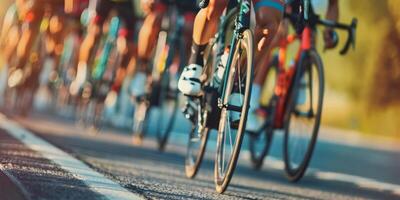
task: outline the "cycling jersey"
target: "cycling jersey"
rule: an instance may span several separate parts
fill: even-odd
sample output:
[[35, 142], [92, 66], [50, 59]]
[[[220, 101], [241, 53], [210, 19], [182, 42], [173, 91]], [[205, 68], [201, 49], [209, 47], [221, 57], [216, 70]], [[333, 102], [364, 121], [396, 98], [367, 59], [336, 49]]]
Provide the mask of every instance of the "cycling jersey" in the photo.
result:
[[282, 0], [253, 0], [254, 8], [256, 12], [262, 7], [267, 7], [275, 9], [281, 12], [284, 12], [284, 1]]

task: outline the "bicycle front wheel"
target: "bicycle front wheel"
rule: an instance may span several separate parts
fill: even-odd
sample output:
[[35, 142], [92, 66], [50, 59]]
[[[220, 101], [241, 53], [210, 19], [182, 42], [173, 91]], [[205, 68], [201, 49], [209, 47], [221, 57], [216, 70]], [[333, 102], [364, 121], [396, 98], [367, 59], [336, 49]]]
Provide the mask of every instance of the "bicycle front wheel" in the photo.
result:
[[170, 81], [174, 76], [170, 73], [170, 70], [165, 70], [162, 75], [160, 82], [159, 101], [159, 124], [157, 132], [157, 137], [159, 150], [162, 151], [164, 150], [168, 140], [170, 134], [174, 126], [177, 114], [178, 106], [178, 91], [176, 87], [171, 86]]
[[254, 49], [253, 36], [251, 30], [245, 30], [242, 34], [243, 37], [237, 41], [237, 45], [230, 49], [234, 52], [231, 66], [226, 68], [230, 70], [228, 73], [224, 94], [224, 101], [221, 110], [220, 120], [218, 129], [217, 144], [217, 149], [215, 167], [215, 174], [216, 191], [223, 194], [230, 182], [236, 166], [240, 151], [246, 124], [253, 77], [253, 55]]
[[284, 153], [285, 169], [288, 179], [295, 182], [301, 179], [304, 175], [312, 156], [318, 135], [322, 110], [324, 91], [324, 80], [323, 65], [321, 59], [316, 51], [312, 50], [307, 52], [304, 52], [299, 63], [297, 72], [295, 77], [285, 113], [284, 132]]

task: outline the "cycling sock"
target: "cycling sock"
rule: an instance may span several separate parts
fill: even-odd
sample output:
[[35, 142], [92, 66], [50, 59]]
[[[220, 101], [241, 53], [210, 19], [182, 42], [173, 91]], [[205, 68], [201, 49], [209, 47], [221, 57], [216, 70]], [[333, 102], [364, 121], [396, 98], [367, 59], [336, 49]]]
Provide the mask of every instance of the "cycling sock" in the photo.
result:
[[194, 43], [193, 42], [191, 49], [191, 53], [188, 64], [197, 64], [201, 66], [205, 65], [204, 64], [204, 60], [203, 62], [204, 56], [204, 52], [208, 44], [199, 45]]

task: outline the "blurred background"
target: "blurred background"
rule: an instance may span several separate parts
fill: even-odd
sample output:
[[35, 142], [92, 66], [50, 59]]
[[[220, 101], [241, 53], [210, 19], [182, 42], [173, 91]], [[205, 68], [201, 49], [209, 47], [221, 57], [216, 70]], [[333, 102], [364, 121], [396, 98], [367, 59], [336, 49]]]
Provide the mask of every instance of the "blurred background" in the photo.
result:
[[[351, 52], [345, 56], [340, 56], [337, 50], [327, 51], [321, 54], [324, 61], [326, 71], [325, 72], [327, 84], [326, 96], [324, 105], [323, 122], [324, 125], [353, 130], [365, 134], [373, 134], [400, 138], [400, 125], [398, 116], [400, 112], [400, 15], [398, 9], [400, 5], [400, 0], [342, 0], [340, 3], [340, 22], [349, 23], [353, 17], [358, 18], [359, 24], [357, 32], [356, 50]], [[1, 21], [4, 16], [5, 11], [12, 1], [10, 0], [0, 0], [0, 15]], [[346, 37], [345, 33], [340, 33], [342, 44]], [[327, 5], [320, 4], [317, 9], [323, 10]], [[2, 67], [4, 62], [0, 60]], [[323, 47], [318, 47], [321, 51]], [[318, 43], [322, 46], [322, 42]]]

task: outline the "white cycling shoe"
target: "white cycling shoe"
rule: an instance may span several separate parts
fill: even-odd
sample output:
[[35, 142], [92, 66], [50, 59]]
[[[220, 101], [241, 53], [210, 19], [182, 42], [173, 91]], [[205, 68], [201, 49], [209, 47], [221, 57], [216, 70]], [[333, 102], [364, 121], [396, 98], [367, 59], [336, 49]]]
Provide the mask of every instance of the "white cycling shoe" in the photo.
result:
[[191, 64], [187, 66], [186, 66], [183, 71], [180, 77], [178, 84], [178, 88], [184, 95], [193, 96], [199, 96], [201, 92], [201, 83], [200, 78], [202, 74], [203, 68], [199, 65], [195, 64]]

